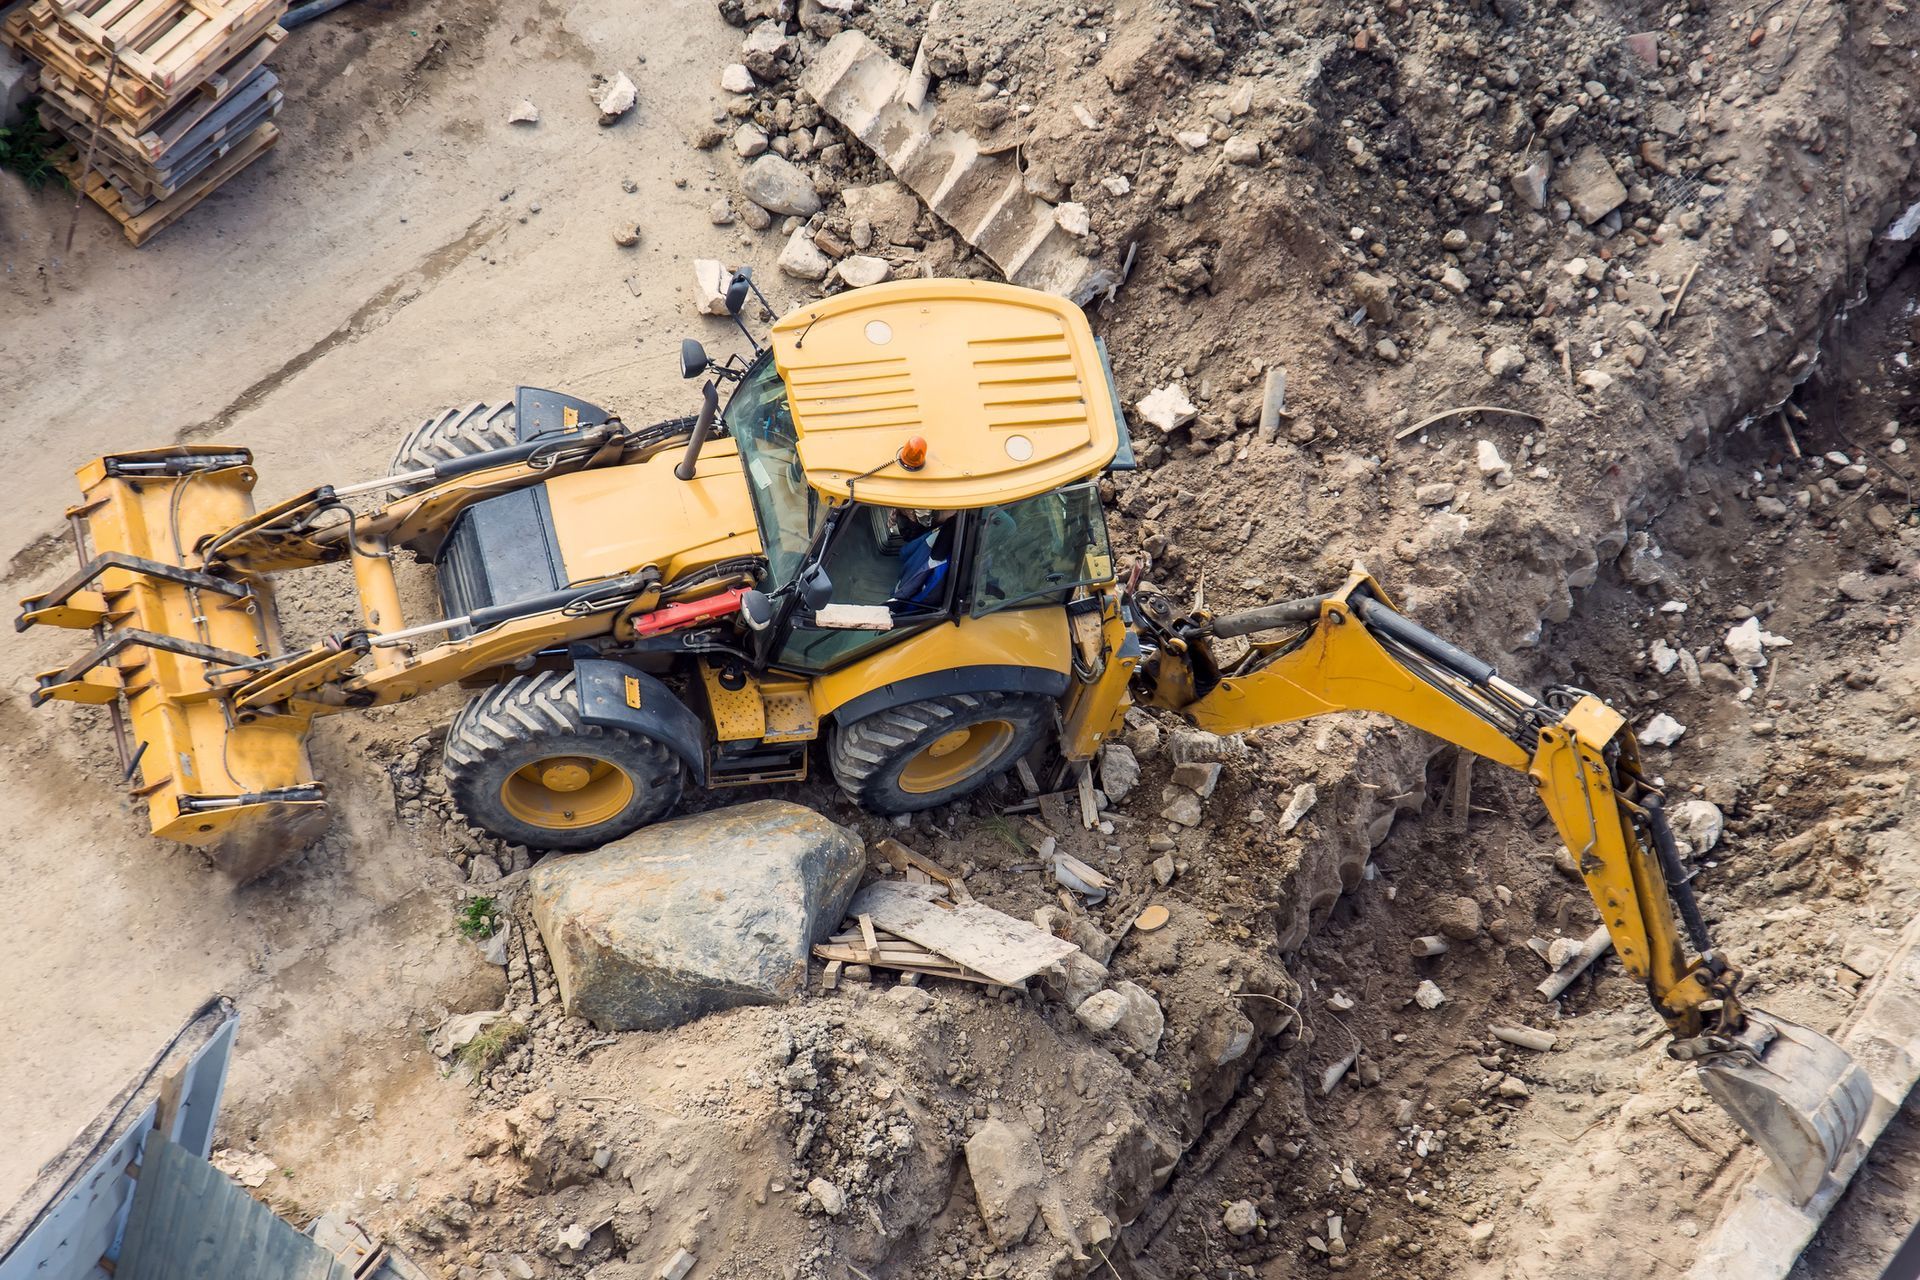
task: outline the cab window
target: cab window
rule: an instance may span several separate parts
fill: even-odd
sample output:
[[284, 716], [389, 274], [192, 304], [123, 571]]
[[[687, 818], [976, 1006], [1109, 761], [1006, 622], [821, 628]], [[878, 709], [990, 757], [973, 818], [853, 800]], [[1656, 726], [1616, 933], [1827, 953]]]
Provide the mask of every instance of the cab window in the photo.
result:
[[971, 613], [977, 617], [1013, 607], [1065, 604], [1076, 587], [1112, 580], [1111, 555], [1103, 512], [1094, 482], [1070, 486], [1015, 503], [989, 507], [982, 512], [977, 551], [974, 557]]
[[962, 518], [956, 513], [919, 512], [857, 504], [845, 512], [821, 563], [833, 585], [832, 600], [837, 604], [887, 607], [893, 619], [892, 630], [878, 631], [813, 627], [805, 614], [798, 615], [776, 660], [780, 665], [821, 671], [898, 640], [921, 626], [949, 615], [952, 593], [951, 570]]

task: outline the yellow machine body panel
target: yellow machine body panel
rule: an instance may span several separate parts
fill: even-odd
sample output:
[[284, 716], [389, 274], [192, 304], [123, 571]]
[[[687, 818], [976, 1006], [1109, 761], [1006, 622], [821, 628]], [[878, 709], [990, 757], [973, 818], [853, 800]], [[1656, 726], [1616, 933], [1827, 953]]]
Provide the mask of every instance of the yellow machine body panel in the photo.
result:
[[813, 713], [823, 717], [851, 700], [895, 682], [942, 671], [973, 666], [1016, 666], [1066, 673], [1071, 670], [1072, 650], [1066, 613], [1058, 608], [1012, 609], [978, 618], [964, 617], [956, 623], [936, 625], [842, 668], [813, 679]]
[[580, 583], [627, 573], [652, 563], [668, 582], [682, 573], [726, 559], [760, 554], [761, 549], [748, 488], [730, 440], [709, 441], [691, 481], [679, 481], [672, 470], [677, 458], [662, 454], [640, 463], [574, 472], [545, 482], [554, 531], [569, 581]]
[[[966, 509], [1018, 501], [1095, 474], [1113, 460], [1119, 444], [1119, 421], [1102, 360], [1085, 313], [1065, 299], [1013, 286], [974, 280], [914, 280], [852, 290], [790, 312], [772, 330], [776, 365], [788, 389], [802, 463], [811, 486], [834, 500], [846, 500], [852, 488], [862, 502], [917, 509]], [[924, 464], [912, 471], [894, 459], [916, 435], [928, 445]]]

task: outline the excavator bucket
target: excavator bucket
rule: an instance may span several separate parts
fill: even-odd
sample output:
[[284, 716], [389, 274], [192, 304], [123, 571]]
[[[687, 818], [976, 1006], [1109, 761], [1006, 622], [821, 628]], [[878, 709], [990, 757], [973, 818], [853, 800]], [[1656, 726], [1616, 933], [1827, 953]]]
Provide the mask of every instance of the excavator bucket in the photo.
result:
[[183, 446], [96, 458], [77, 473], [85, 499], [69, 512], [80, 568], [47, 592], [23, 599], [16, 630], [44, 624], [93, 632], [93, 647], [72, 664], [40, 674], [31, 701], [63, 700], [110, 707], [130, 793], [146, 801], [153, 835], [199, 846], [237, 881], [250, 879], [296, 853], [325, 830], [328, 815], [321, 786], [313, 780], [305, 744], [309, 716], [236, 710], [226, 693], [250, 675], [249, 665], [281, 650], [279, 628], [270, 587], [264, 578], [211, 571], [195, 548], [252, 514], [255, 474], [248, 451], [222, 446]]
[[1699, 1074], [1704, 1088], [1765, 1153], [1799, 1204], [1809, 1200], [1854, 1144], [1866, 1120], [1874, 1096], [1865, 1070], [1842, 1048], [1826, 1036], [1783, 1018], [1748, 1008], [1748, 1024], [1772, 1035], [1758, 1055], [1730, 1054], [1700, 1065]]

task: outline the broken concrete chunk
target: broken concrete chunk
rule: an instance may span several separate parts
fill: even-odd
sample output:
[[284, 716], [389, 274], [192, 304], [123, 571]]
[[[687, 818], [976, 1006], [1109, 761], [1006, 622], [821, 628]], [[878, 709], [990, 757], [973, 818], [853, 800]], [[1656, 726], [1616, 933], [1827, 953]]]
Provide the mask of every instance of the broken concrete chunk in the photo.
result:
[[1118, 804], [1137, 786], [1141, 776], [1141, 768], [1132, 750], [1123, 743], [1107, 743], [1100, 749], [1099, 770], [1101, 786], [1111, 803]]
[[1439, 897], [1430, 911], [1429, 917], [1436, 931], [1456, 941], [1468, 941], [1477, 937], [1482, 927], [1482, 910], [1473, 898], [1461, 895]]
[[1476, 444], [1476, 464], [1483, 477], [1500, 487], [1510, 483], [1513, 477], [1511, 467], [1500, 454], [1496, 445], [1490, 440], [1480, 439]]
[[790, 47], [790, 41], [781, 22], [770, 20], [756, 25], [741, 44], [741, 63], [759, 80], [772, 80], [778, 76], [780, 60]]
[[1726, 648], [1738, 666], [1750, 669], [1757, 669], [1766, 666], [1765, 648], [1790, 646], [1792, 642], [1784, 637], [1766, 632], [1757, 617], [1750, 617], [1728, 631], [1724, 641]]
[[817, 246], [804, 226], [796, 229], [776, 259], [776, 265], [785, 273], [798, 279], [817, 281], [824, 279], [835, 264]]
[[810, 946], [843, 917], [866, 864], [860, 837], [795, 804], [764, 800], [651, 826], [593, 852], [546, 858], [529, 873], [528, 889], [533, 915], [551, 958], [566, 1013], [592, 1021], [600, 1030], [666, 1029], [723, 1008], [783, 1002], [803, 989]]
[[610, 126], [632, 109], [637, 99], [637, 87], [626, 73], [620, 71], [602, 93], [598, 103], [599, 123], [603, 126]]
[[1190, 762], [1176, 765], [1172, 777], [1173, 784], [1191, 789], [1202, 800], [1212, 797], [1224, 766], [1216, 762]]
[[1636, 735], [1641, 745], [1662, 746], [1673, 746], [1686, 733], [1686, 726], [1666, 713], [1658, 713]]
[[1166, 434], [1193, 420], [1198, 410], [1178, 383], [1157, 388], [1136, 402], [1136, 412], [1140, 418]]
[[1628, 193], [1604, 154], [1597, 146], [1589, 145], [1576, 154], [1562, 174], [1562, 193], [1581, 222], [1590, 226], [1627, 201]]
[[990, 1240], [996, 1245], [1009, 1244], [1023, 1239], [1039, 1210], [1039, 1189], [1045, 1175], [1045, 1166], [1036, 1136], [1028, 1126], [990, 1119], [965, 1143], [965, 1156], [976, 1200]]
[[1164, 1030], [1164, 1015], [1158, 1003], [1150, 993], [1132, 982], [1119, 982], [1114, 989], [1124, 999], [1124, 1008], [1114, 1028], [1115, 1032], [1142, 1054], [1152, 1058], [1157, 1052]]
[[1076, 1011], [1080, 1005], [1103, 988], [1108, 983], [1108, 970], [1084, 952], [1076, 950], [1039, 974], [1037, 979], [1049, 995]]
[[1414, 996], [1415, 1003], [1422, 1009], [1433, 1010], [1445, 1003], [1446, 997], [1432, 980], [1422, 980], [1417, 986]]
[[557, 1231], [557, 1242], [562, 1249], [576, 1252], [584, 1249], [592, 1234], [582, 1224], [573, 1223]]
[[934, 213], [992, 261], [1012, 283], [1056, 293], [1082, 303], [1114, 281], [1112, 273], [1098, 269], [1079, 239], [1059, 226], [1052, 203], [1029, 191], [1014, 150], [988, 151], [976, 137], [942, 119], [938, 108], [915, 103], [908, 92], [911, 73], [859, 30], [844, 30], [808, 59], [801, 86], [820, 107], [878, 155], [930, 205]]
[[1062, 230], [1075, 237], [1085, 237], [1091, 233], [1091, 222], [1089, 212], [1085, 204], [1076, 202], [1064, 202], [1055, 206], [1053, 211], [1056, 223]]
[[1317, 802], [1317, 789], [1314, 784], [1309, 782], [1297, 786], [1286, 809], [1279, 819], [1278, 828], [1282, 834], [1288, 834], [1295, 829]]
[[1082, 1000], [1074, 1009], [1075, 1016], [1086, 1027], [1097, 1034], [1104, 1034], [1113, 1031], [1127, 1010], [1127, 1000], [1116, 991], [1108, 989], [1096, 992]]
[[1517, 376], [1526, 366], [1526, 356], [1520, 348], [1509, 345], [1503, 345], [1493, 349], [1486, 357], [1485, 366], [1488, 373], [1497, 378]]
[[1702, 799], [1689, 799], [1674, 805], [1668, 810], [1669, 823], [1679, 841], [1683, 842], [1683, 853], [1689, 852], [1696, 856], [1708, 852], [1718, 844], [1724, 831], [1724, 815], [1717, 805]]
[[1162, 818], [1182, 826], [1191, 827], [1198, 826], [1204, 816], [1200, 799], [1193, 791], [1182, 788], [1167, 788], [1168, 794], [1161, 813]]
[[679, 1248], [666, 1263], [662, 1265], [656, 1274], [655, 1280], [683, 1280], [691, 1271], [697, 1261], [697, 1256], [684, 1248]]
[[1349, 288], [1352, 296], [1364, 309], [1370, 322], [1379, 325], [1387, 325], [1393, 322], [1395, 314], [1391, 299], [1391, 286], [1389, 280], [1381, 275], [1364, 271], [1356, 271], [1349, 280]]
[[702, 315], [727, 316], [726, 293], [732, 279], [732, 273], [721, 261], [708, 259], [696, 259], [693, 263], [696, 310]]
[[1550, 161], [1544, 156], [1512, 175], [1511, 182], [1516, 194], [1531, 210], [1540, 211], [1546, 209], [1550, 167]]
[[1252, 1201], [1243, 1199], [1232, 1202], [1226, 1206], [1222, 1219], [1222, 1225], [1229, 1234], [1237, 1237], [1249, 1235], [1261, 1224], [1256, 1207]]
[[820, 199], [811, 182], [801, 170], [785, 158], [772, 153], [757, 156], [746, 168], [741, 176], [741, 188], [746, 197], [770, 213], [808, 218], [820, 210]]
[[817, 1177], [808, 1182], [807, 1190], [823, 1213], [830, 1217], [837, 1217], [844, 1212], [846, 1205], [846, 1197], [844, 1191], [834, 1183], [824, 1178]]
[[850, 288], [868, 287], [886, 281], [890, 272], [890, 266], [886, 260], [875, 256], [855, 254], [842, 259], [835, 265], [834, 275]]
[[750, 94], [757, 86], [752, 74], [744, 64], [734, 63], [724, 68], [721, 75], [721, 87], [727, 92], [735, 94]]
[[539, 121], [539, 111], [535, 104], [529, 99], [522, 99], [515, 107], [507, 119], [509, 124], [533, 124]]

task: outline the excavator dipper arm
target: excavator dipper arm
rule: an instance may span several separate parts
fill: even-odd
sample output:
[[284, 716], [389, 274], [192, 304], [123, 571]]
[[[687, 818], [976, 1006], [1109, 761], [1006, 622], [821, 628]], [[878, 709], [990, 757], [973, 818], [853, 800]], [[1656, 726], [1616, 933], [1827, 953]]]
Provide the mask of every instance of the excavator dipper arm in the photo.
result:
[[[1744, 1006], [1737, 995], [1740, 973], [1713, 949], [1666, 819], [1661, 792], [1645, 778], [1625, 717], [1589, 692], [1557, 687], [1539, 699], [1501, 679], [1494, 668], [1403, 617], [1369, 575], [1356, 571], [1338, 591], [1218, 619], [1203, 613], [1176, 616], [1157, 599], [1135, 599], [1146, 654], [1137, 677], [1139, 700], [1176, 711], [1200, 728], [1226, 734], [1343, 711], [1377, 711], [1529, 776], [1578, 867], [1626, 970], [1642, 983], [1674, 1037], [1669, 1054], [1699, 1066], [1703, 1084], [1767, 1153], [1797, 1196], [1807, 1199], [1854, 1142], [1872, 1099], [1868, 1077], [1846, 1052], [1815, 1031]], [[1248, 635], [1250, 652], [1224, 669], [1214, 658], [1214, 639]], [[1252, 638], [1284, 629], [1290, 633], [1272, 640]]]

